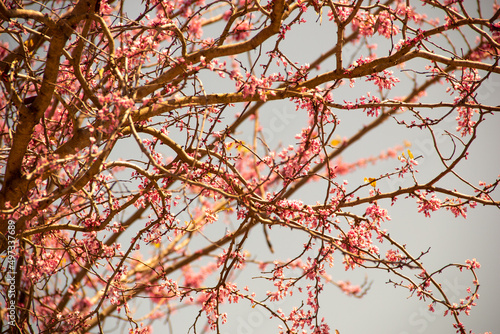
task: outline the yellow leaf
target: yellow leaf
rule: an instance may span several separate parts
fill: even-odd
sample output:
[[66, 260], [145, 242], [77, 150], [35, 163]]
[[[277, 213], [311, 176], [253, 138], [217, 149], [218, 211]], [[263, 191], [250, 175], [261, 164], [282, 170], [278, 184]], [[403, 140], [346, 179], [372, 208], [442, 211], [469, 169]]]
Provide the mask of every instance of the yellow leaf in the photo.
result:
[[412, 143], [407, 140], [404, 140], [404, 146], [407, 147], [411, 147]]
[[411, 151], [409, 149], [407, 150], [408, 154], [408, 155], [410, 159], [414, 159], [414, 157]]
[[366, 178], [365, 176], [364, 181], [366, 183], [371, 183], [369, 184], [373, 187], [376, 187], [376, 182], [375, 180], [377, 179], [373, 178]]
[[336, 146], [337, 146], [342, 143], [342, 141], [341, 137], [337, 135], [336, 138], [331, 141], [330, 144], [335, 147]]
[[234, 210], [233, 208], [226, 204], [223, 205], [214, 212], [217, 213], [218, 213], [222, 211], [233, 212]]
[[238, 147], [237, 145], [237, 149], [238, 151], [242, 151], [242, 150], [246, 152], [248, 151], [246, 147], [242, 145], [245, 145], [245, 142], [244, 141], [240, 141]]
[[100, 70], [99, 68], [98, 74], [101, 81], [103, 78], [104, 70], [102, 67]]
[[33, 39], [29, 39], [25, 41], [24, 44], [28, 49], [32, 48], [34, 46], [34, 42]]
[[230, 142], [232, 143], [226, 144], [226, 149], [229, 150], [233, 147], [234, 143], [235, 142]]
[[25, 47], [28, 55], [31, 55], [33, 53], [34, 47], [34, 43], [33, 39], [29, 39], [25, 41], [24, 44]]

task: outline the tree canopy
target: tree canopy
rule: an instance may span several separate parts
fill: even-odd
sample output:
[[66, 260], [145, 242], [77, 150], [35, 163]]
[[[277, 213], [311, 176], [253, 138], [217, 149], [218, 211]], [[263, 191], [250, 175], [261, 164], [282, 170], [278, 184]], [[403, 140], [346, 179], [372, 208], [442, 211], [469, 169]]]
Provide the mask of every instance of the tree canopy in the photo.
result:
[[[499, 98], [495, 95], [500, 72], [500, 7], [495, 1], [423, 0], [179, 0], [77, 0], [0, 1], [0, 114], [0, 179], [2, 331], [12, 333], [102, 333], [120, 328], [132, 333], [149, 333], [187, 307], [195, 311], [182, 328], [183, 332], [227, 332], [233, 309], [260, 310], [277, 333], [343, 333], [320, 306], [334, 286], [350, 297], [362, 298], [371, 292], [369, 274], [366, 282], [350, 283], [332, 269], [382, 271], [391, 276], [388, 283], [417, 299], [432, 313], [439, 308], [457, 333], [468, 333], [466, 318], [477, 302], [481, 267], [473, 255], [457, 263], [442, 256], [439, 268], [424, 267], [424, 260], [433, 253], [422, 239], [411, 245], [391, 235], [391, 214], [402, 202], [411, 205], [407, 216], [422, 222], [432, 216], [462, 219], [472, 210], [498, 209], [498, 171], [466, 177], [459, 170], [467, 163], [486, 167], [488, 161], [469, 161], [484, 130], [498, 123]], [[440, 279], [450, 271], [470, 282], [460, 296], [448, 294]], [[420, 147], [410, 140], [417, 133]]]

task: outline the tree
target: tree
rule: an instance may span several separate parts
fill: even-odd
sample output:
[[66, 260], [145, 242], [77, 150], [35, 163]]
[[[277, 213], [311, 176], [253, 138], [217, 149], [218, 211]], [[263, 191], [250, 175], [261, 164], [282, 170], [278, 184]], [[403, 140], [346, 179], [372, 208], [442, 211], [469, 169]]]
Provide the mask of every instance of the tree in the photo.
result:
[[[401, 202], [412, 203], [420, 220], [449, 210], [448, 217], [466, 217], [467, 209], [500, 206], [494, 193], [500, 179], [467, 180], [457, 170], [477, 148], [472, 145], [500, 108], [479, 91], [499, 76], [500, 10], [498, 4], [447, 0], [405, 1], [320, 0], [224, 1], [130, 1], [100, 0], [22, 1], [0, 1], [2, 38], [0, 51], [2, 176], [0, 197], [2, 244], [2, 331], [13, 333], [100, 333], [118, 324], [133, 333], [150, 333], [157, 319], [169, 319], [173, 313], [189, 305], [196, 313], [184, 329], [194, 333], [206, 328], [222, 333], [233, 307], [263, 310], [279, 333], [333, 333], [336, 327], [319, 307], [328, 285], [336, 286], [350, 296], [364, 297], [370, 284], [355, 285], [331, 276], [331, 265], [349, 270], [379, 269], [392, 275], [389, 283], [423, 302], [431, 313], [439, 305], [458, 333], [467, 333], [463, 320], [477, 301], [479, 284], [477, 259], [452, 264], [446, 258], [439, 269], [424, 268], [423, 259], [429, 254], [424, 241], [410, 247], [390, 236], [389, 213]], [[439, 279], [449, 271], [461, 272], [471, 283], [462, 296], [448, 296]], [[416, 132], [430, 141], [426, 154], [418, 154], [403, 137]], [[268, 118], [275, 103], [293, 107], [292, 119]], [[368, 154], [357, 145], [364, 142], [384, 151], [379, 155]], [[271, 252], [289, 242], [295, 243], [285, 257]], [[361, 151], [365, 158], [349, 164], [345, 157]], [[433, 155], [439, 160], [430, 169], [421, 163]], [[390, 139], [386, 134], [388, 124], [398, 131]], [[134, 308], [146, 298], [151, 309]], [[316, 42], [315, 49], [305, 48], [308, 40]], [[381, 139], [379, 143], [369, 142], [373, 133]], [[287, 127], [298, 134], [287, 139]]]

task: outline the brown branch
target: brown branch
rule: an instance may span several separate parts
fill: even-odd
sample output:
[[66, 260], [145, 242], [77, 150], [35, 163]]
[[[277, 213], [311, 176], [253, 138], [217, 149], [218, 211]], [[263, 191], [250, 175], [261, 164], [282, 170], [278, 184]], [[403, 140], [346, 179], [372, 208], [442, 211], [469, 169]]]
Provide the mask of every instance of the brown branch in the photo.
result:
[[[193, 254], [185, 257], [178, 262], [169, 266], [163, 270], [160, 275], [152, 270], [150, 270], [151, 276], [143, 285], [134, 288], [125, 298], [129, 300], [146, 290], [150, 285], [162, 278], [169, 275], [179, 269], [195, 261], [201, 257], [219, 248], [223, 245], [233, 240], [239, 236], [245, 233], [255, 225], [248, 223], [245, 227], [241, 228], [234, 232], [226, 235], [225, 236]], [[99, 318], [105, 317], [114, 312], [118, 306], [116, 305], [110, 305], [99, 313], [99, 316], [96, 316], [86, 323], [85, 329], [78, 333], [84, 333], [98, 325], [99, 321]], [[148, 265], [149, 268], [154, 268], [161, 264], [160, 259], [157, 261]]]
[[145, 97], [180, 75], [185, 71], [187, 64], [200, 62], [201, 57], [205, 57], [207, 61], [214, 58], [243, 53], [251, 50], [262, 44], [266, 40], [273, 35], [278, 33], [279, 31], [284, 10], [284, 0], [276, 0], [273, 5], [273, 9], [271, 13], [271, 24], [262, 30], [250, 40], [244, 42], [210, 48], [205, 50], [197, 51], [186, 56], [183, 62], [170, 69], [151, 82], [137, 89], [134, 94], [137, 99], [141, 99]]
[[[392, 199], [398, 196], [405, 194], [411, 194], [419, 190], [426, 190], [432, 192], [442, 193], [475, 202], [485, 205], [489, 205], [500, 206], [500, 201], [491, 201], [482, 199], [478, 197], [460, 193], [456, 191], [449, 190], [445, 188], [433, 186], [428, 184], [418, 184], [411, 187], [401, 188], [395, 191], [384, 193], [380, 193], [372, 196], [361, 198], [347, 202], [343, 202], [338, 205], [338, 208], [350, 207], [354, 207], [362, 204], [371, 203], [378, 200], [383, 199]], [[331, 207], [329, 206], [319, 205], [321, 206], [313, 206], [313, 208], [318, 207]]]
[[19, 120], [13, 137], [13, 141], [6, 166], [4, 183], [0, 195], [0, 209], [4, 209], [8, 208], [7, 202], [11, 207], [17, 205], [22, 197], [26, 194], [27, 190], [20, 187], [22, 176], [22, 162], [26, 154], [28, 145], [32, 139], [34, 128], [38, 123], [48, 106], [50, 105], [55, 88], [59, 71], [60, 58], [63, 52], [63, 49], [72, 31], [70, 27], [76, 25], [83, 14], [88, 13], [87, 2], [82, 0], [77, 3], [70, 15], [66, 18], [62, 18], [55, 24], [62, 29], [53, 33], [47, 54], [45, 69], [39, 93], [32, 104], [26, 109], [19, 110]]

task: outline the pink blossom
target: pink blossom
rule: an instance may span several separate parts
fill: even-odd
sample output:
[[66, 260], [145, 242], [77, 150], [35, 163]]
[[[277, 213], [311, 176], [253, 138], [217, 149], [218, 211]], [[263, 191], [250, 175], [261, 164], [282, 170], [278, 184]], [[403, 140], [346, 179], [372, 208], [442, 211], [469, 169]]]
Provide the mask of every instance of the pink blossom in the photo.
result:
[[426, 217], [430, 217], [430, 212], [432, 211], [436, 211], [440, 209], [442, 203], [440, 199], [436, 198], [436, 194], [434, 192], [432, 195], [430, 199], [426, 199], [426, 195], [429, 193], [422, 193], [417, 201], [418, 205], [418, 212], [424, 212], [424, 213]]

